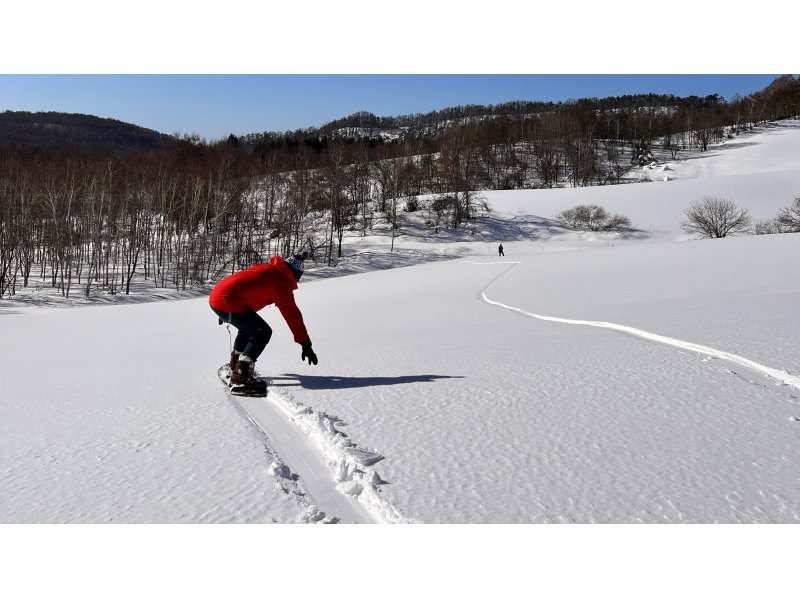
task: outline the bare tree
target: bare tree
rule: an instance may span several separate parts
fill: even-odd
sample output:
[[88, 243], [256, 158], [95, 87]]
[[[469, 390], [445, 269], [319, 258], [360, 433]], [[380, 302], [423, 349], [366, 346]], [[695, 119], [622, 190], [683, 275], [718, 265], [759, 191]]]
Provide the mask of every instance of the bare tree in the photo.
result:
[[[392, 232], [390, 252], [394, 250], [395, 233], [398, 227], [397, 218], [397, 205], [400, 198], [400, 192], [406, 159], [395, 159], [393, 160], [384, 160], [376, 165], [380, 178], [382, 189], [382, 195], [387, 196], [391, 198], [391, 205], [384, 208], [388, 219], [392, 227]], [[388, 201], [384, 200], [383, 203], [388, 204]]]
[[739, 208], [735, 203], [728, 199], [716, 197], [704, 197], [701, 201], [693, 202], [685, 212], [687, 219], [682, 222], [683, 230], [688, 233], [699, 233], [708, 238], [722, 238], [734, 233], [746, 232], [750, 227], [751, 219], [746, 209]]
[[462, 127], [448, 132], [441, 144], [441, 151], [439, 160], [440, 176], [445, 185], [445, 191], [441, 198], [447, 205], [451, 213], [451, 225], [455, 230], [465, 221], [474, 217], [475, 201], [481, 197], [474, 191], [477, 187], [479, 168], [478, 150], [475, 141], [475, 132], [473, 128]]
[[328, 265], [334, 265], [334, 236], [337, 241], [337, 257], [342, 258], [342, 245], [345, 228], [348, 224], [351, 215], [350, 210], [352, 204], [348, 199], [346, 186], [347, 172], [346, 164], [347, 160], [345, 143], [335, 142], [329, 145], [328, 152], [328, 161], [324, 170], [324, 187], [328, 202], [328, 208], [330, 216], [330, 222], [328, 238]]

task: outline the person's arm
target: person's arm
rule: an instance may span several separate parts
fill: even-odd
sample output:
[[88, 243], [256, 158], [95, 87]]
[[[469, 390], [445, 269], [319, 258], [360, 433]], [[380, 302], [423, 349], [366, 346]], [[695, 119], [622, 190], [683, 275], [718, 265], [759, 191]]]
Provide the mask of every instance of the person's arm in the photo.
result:
[[299, 344], [310, 343], [310, 338], [305, 325], [302, 314], [296, 304], [292, 290], [281, 289], [276, 294], [276, 299], [275, 303], [293, 334], [294, 340]]

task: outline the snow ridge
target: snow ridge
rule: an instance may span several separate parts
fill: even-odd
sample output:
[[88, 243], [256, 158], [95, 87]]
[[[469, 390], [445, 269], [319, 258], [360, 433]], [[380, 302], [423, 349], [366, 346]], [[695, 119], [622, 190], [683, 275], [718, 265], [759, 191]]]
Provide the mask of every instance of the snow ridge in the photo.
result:
[[581, 320], [542, 315], [529, 312], [517, 307], [511, 306], [489, 298], [486, 293], [494, 283], [513, 269], [519, 262], [515, 262], [509, 269], [502, 273], [488, 284], [481, 294], [482, 299], [488, 303], [495, 306], [541, 320], [574, 325], [581, 325], [609, 329], [642, 338], [646, 340], [671, 346], [684, 350], [708, 355], [714, 358], [723, 359], [758, 372], [772, 378], [785, 385], [800, 389], [800, 376], [795, 376], [786, 371], [764, 365], [741, 356], [703, 345], [673, 338], [649, 332], [633, 327], [608, 322]]
[[340, 419], [322, 412], [316, 412], [310, 408], [294, 401], [284, 392], [270, 388], [268, 395], [276, 406], [282, 410], [323, 453], [338, 489], [344, 494], [354, 497], [378, 523], [412, 523], [410, 519], [405, 518], [395, 504], [384, 497], [378, 488], [385, 483], [371, 466], [385, 458], [379, 453], [371, 449], [359, 446], [335, 426], [343, 424]]
[[397, 506], [381, 494], [380, 486], [386, 483], [372, 467], [384, 458], [379, 452], [356, 444], [343, 432], [336, 428], [343, 423], [339, 418], [312, 409], [291, 399], [286, 393], [271, 386], [266, 399], [257, 399], [261, 403], [267, 403], [276, 409], [289, 421], [321, 452], [331, 478], [338, 492], [347, 497], [355, 500], [371, 519], [379, 523], [413, 523], [403, 516]]

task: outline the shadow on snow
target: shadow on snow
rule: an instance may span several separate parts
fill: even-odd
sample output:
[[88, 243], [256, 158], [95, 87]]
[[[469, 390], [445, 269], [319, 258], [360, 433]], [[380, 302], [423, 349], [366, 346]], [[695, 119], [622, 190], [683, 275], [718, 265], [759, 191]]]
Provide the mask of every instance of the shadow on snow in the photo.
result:
[[364, 377], [340, 376], [322, 376], [291, 374], [271, 377], [271, 385], [288, 387], [297, 386], [308, 389], [344, 389], [394, 385], [427, 382], [433, 382], [440, 379], [464, 378], [464, 376], [424, 375], [391, 376], [383, 377], [368, 376]]

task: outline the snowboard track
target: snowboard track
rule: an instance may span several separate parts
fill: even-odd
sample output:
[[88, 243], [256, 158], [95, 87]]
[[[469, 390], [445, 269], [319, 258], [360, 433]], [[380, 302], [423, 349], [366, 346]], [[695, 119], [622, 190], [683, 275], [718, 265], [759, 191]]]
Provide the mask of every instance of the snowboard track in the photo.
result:
[[379, 452], [359, 446], [337, 427], [345, 425], [338, 417], [316, 411], [294, 400], [289, 393], [270, 386], [266, 397], [253, 397], [228, 395], [241, 415], [248, 420], [263, 443], [272, 462], [270, 469], [285, 493], [294, 495], [305, 508], [305, 513], [297, 519], [297, 523], [411, 523], [394, 503], [384, 496], [380, 487], [386, 483], [372, 467], [384, 458]]
[[[501, 278], [510, 272], [519, 262], [512, 262], [510, 267], [492, 280], [482, 291], [480, 296], [488, 304], [543, 321], [574, 325], [588, 326], [607, 329], [644, 339], [651, 342], [662, 344], [690, 352], [707, 355], [715, 359], [722, 359], [753, 371], [773, 379], [783, 386], [792, 387], [796, 390], [800, 390], [800, 376], [793, 375], [786, 371], [761, 364], [745, 357], [703, 345], [653, 333], [633, 327], [609, 322], [582, 320], [557, 317], [537, 314], [491, 299], [487, 294], [490, 288]], [[501, 264], [508, 265], [510, 262], [485, 262], [481, 264]], [[733, 374], [740, 376], [737, 372], [730, 370]]]
[[267, 457], [271, 462], [270, 470], [283, 493], [293, 498], [304, 509], [304, 513], [297, 519], [297, 523], [314, 523], [318, 522], [329, 523], [337, 523], [338, 520], [327, 518], [324, 512], [320, 512], [318, 507], [310, 503], [304, 490], [298, 482], [298, 478], [284, 463], [273, 447], [269, 437], [259, 424], [252, 418], [244, 406], [238, 401], [236, 396], [228, 394], [232, 404], [239, 415], [249, 422], [254, 434], [264, 447]]

